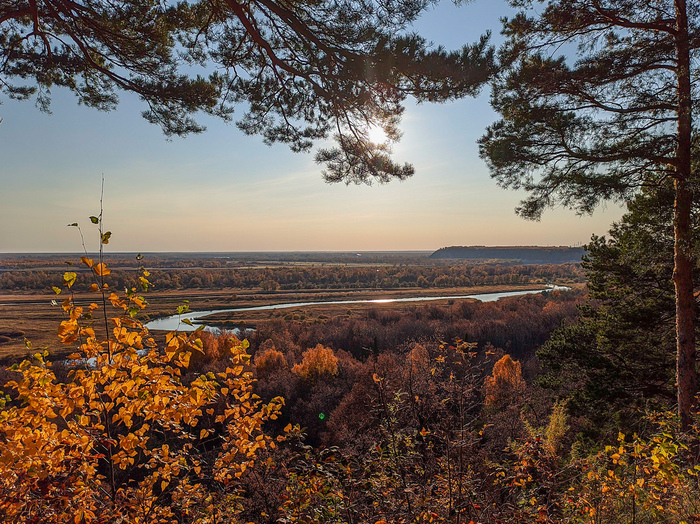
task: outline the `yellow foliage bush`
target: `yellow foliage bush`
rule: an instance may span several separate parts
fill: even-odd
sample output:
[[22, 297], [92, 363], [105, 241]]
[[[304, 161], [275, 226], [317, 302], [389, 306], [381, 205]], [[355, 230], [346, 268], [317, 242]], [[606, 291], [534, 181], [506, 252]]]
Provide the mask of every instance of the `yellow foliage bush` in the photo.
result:
[[629, 437], [620, 432], [617, 444], [608, 446], [599, 454], [586, 458], [580, 467], [580, 481], [570, 489], [569, 512], [578, 522], [619, 522], [688, 524], [700, 522], [700, 466], [697, 456], [700, 439], [700, 428], [697, 424], [685, 433], [679, 431], [675, 414], [669, 412], [651, 415], [651, 422], [657, 425], [658, 431], [649, 438], [642, 438], [636, 435]]
[[[252, 392], [253, 375], [245, 367], [249, 360], [246, 342], [228, 343], [230, 362], [225, 372], [204, 374], [186, 383], [182, 379], [193, 352], [201, 352], [203, 345], [197, 334], [170, 333], [161, 348], [134, 316], [146, 303], [132, 288], [121, 298], [104, 285], [93, 288], [117, 312], [111, 319], [109, 333], [104, 341], [97, 338], [91, 319], [95, 318], [98, 305], [77, 306], [72, 296], [61, 304], [67, 316], [57, 332], [63, 343], [77, 346], [77, 351], [68, 358], [72, 369], [66, 382], [59, 382], [45, 353], [37, 353], [33, 362], [25, 361], [14, 367], [19, 377], [8, 384], [11, 394], [0, 403], [0, 521], [7, 523], [119, 523], [189, 522], [194, 523], [235, 522], [236, 505], [231, 503], [239, 476], [252, 465], [258, 451], [276, 444], [261, 431], [265, 420], [276, 418], [284, 401], [280, 397], [263, 406]], [[109, 269], [85, 257], [82, 262], [97, 276], [109, 275]], [[76, 273], [65, 273], [64, 284], [69, 290], [75, 281]]]
[[288, 363], [283, 353], [273, 348], [268, 348], [256, 353], [254, 362], [257, 373], [259, 377], [266, 377], [277, 371], [283, 370], [288, 368]]
[[302, 362], [293, 366], [292, 371], [303, 380], [309, 382], [314, 382], [324, 376], [333, 376], [338, 374], [338, 359], [331, 348], [319, 344], [315, 347], [307, 350], [302, 354]]
[[565, 401], [555, 403], [547, 426], [538, 430], [531, 429], [525, 439], [511, 442], [510, 450], [514, 453], [511, 460], [500, 466], [495, 481], [510, 497], [516, 510], [517, 522], [564, 524], [691, 524], [700, 522], [700, 466], [697, 453], [700, 446], [700, 427], [696, 424], [688, 432], [681, 432], [676, 415], [672, 412], [651, 414], [646, 419], [658, 428], [647, 438], [619, 433], [617, 442], [596, 453], [581, 458], [573, 447], [568, 458], [559, 450], [558, 444], [568, 430], [564, 411]]
[[485, 402], [486, 406], [497, 406], [502, 405], [515, 398], [519, 397], [524, 392], [526, 385], [521, 372], [521, 365], [519, 361], [513, 361], [511, 357], [507, 354], [495, 363], [491, 377], [487, 377], [484, 386]]

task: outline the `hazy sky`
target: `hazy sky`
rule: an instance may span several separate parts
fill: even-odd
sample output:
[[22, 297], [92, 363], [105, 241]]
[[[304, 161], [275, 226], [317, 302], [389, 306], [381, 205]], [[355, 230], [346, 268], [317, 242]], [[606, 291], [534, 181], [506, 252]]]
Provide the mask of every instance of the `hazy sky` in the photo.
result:
[[[110, 251], [265, 251], [288, 250], [431, 250], [450, 245], [571, 245], [587, 242], [592, 233], [603, 234], [622, 211], [612, 204], [587, 218], [562, 209], [547, 212], [541, 222], [524, 221], [513, 213], [523, 195], [498, 188], [478, 155], [476, 141], [494, 119], [486, 88], [480, 97], [442, 105], [409, 105], [403, 123], [404, 138], [395, 148], [395, 160], [413, 162], [417, 172], [409, 181], [369, 186], [326, 185], [311, 154], [293, 154], [285, 145], [265, 146], [259, 137], [244, 136], [234, 125], [204, 118], [208, 131], [199, 135], [167, 142], [159, 129], [139, 117], [143, 107], [135, 96], [122, 94], [118, 110], [107, 114], [78, 106], [72, 93], [54, 90], [51, 116], [39, 112], [31, 102], [16, 102], [0, 98], [0, 180], [3, 184], [0, 210], [0, 252], [80, 251], [80, 235], [66, 224], [80, 222], [91, 250], [98, 246], [87, 216], [99, 213], [100, 176], [105, 176], [104, 216], [106, 228], [113, 232]], [[424, 15], [415, 28], [429, 39], [450, 49], [475, 40], [489, 27], [498, 41], [499, 17], [506, 12], [504, 3], [492, 0], [478, 0], [458, 8], [448, 1]]]

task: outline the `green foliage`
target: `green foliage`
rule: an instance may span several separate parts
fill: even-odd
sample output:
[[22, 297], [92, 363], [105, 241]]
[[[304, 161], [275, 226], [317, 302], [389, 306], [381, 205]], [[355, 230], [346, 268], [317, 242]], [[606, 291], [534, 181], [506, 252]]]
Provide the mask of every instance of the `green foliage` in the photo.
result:
[[114, 109], [118, 100], [116, 92], [120, 90], [135, 92], [150, 107], [147, 116], [151, 121], [158, 122], [169, 135], [202, 130], [189, 115], [199, 110], [225, 117], [230, 111], [217, 105], [223, 79], [214, 74], [207, 79], [197, 76], [188, 77], [179, 71], [181, 60], [175, 50], [178, 33], [195, 30], [195, 21], [186, 5], [167, 6], [151, 0], [113, 3], [94, 1], [81, 5], [79, 11], [49, 3], [5, 0], [0, 11], [0, 46], [3, 58], [0, 73], [2, 92], [12, 98], [25, 99], [35, 95], [40, 109], [49, 111], [51, 87], [65, 87], [75, 92], [81, 104], [103, 110]]
[[[489, 128], [480, 143], [481, 156], [488, 162], [493, 177], [505, 188], [523, 189], [531, 194], [517, 210], [525, 217], [536, 218], [547, 208], [559, 203], [585, 213], [590, 213], [601, 200], [628, 199], [643, 185], [654, 185], [666, 175], [675, 176], [679, 155], [690, 155], [690, 143], [684, 144], [687, 150], [679, 153], [675, 146], [679, 131], [673, 127], [681, 109], [678, 92], [680, 69], [664, 67], [682, 60], [676, 45], [676, 23], [681, 23], [672, 2], [615, 2], [602, 6], [594, 0], [546, 0], [535, 12], [529, 2], [510, 2], [524, 11], [505, 21], [504, 32], [508, 39], [500, 54], [506, 68], [493, 84], [492, 105], [503, 117]], [[692, 27], [698, 23], [697, 11], [689, 7], [686, 13]], [[698, 42], [689, 42], [691, 55], [698, 51]], [[691, 65], [690, 76], [697, 77], [696, 65]]]
[[667, 188], [653, 192], [643, 192], [628, 204], [628, 212], [611, 228], [609, 238], [593, 236], [583, 266], [589, 281], [591, 301], [580, 309], [580, 316], [576, 323], [561, 327], [537, 353], [545, 373], [538, 379], [540, 384], [571, 398], [570, 409], [573, 413], [586, 416], [591, 422], [590, 430], [606, 430], [613, 435], [626, 426], [628, 431], [644, 410], [668, 408], [675, 399], [675, 308], [673, 279], [673, 258], [672, 193]]
[[[505, 188], [522, 189], [529, 193], [517, 211], [526, 218], [538, 219], [546, 208], [559, 204], [589, 214], [602, 200], [630, 200], [642, 187], [657, 188], [672, 180], [674, 197], [674, 274], [676, 309], [676, 366], [678, 410], [684, 426], [688, 426], [697, 391], [691, 216], [697, 175], [693, 163], [694, 126], [693, 113], [697, 95], [692, 85], [698, 74], [696, 58], [700, 44], [693, 36], [700, 14], [694, 5], [684, 2], [614, 2], [603, 5], [596, 0], [543, 0], [541, 8], [532, 9], [534, 3], [515, 0], [509, 2], [523, 11], [504, 21], [504, 32], [508, 39], [500, 54], [506, 70], [495, 80], [491, 104], [502, 116], [480, 140], [480, 154], [488, 163], [492, 176]], [[576, 57], [565, 57], [566, 50]]]
[[550, 415], [548, 424], [543, 428], [534, 428], [525, 420], [525, 426], [531, 439], [543, 439], [543, 447], [552, 457], [557, 457], [563, 440], [567, 434], [569, 427], [567, 423], [568, 416], [566, 408], [567, 400], [555, 402]]
[[[408, 177], [414, 172], [410, 165], [398, 165], [391, 160], [389, 144], [373, 144], [367, 133], [372, 125], [382, 126], [391, 142], [399, 138], [398, 124], [406, 96], [412, 95], [422, 101], [441, 101], [475, 94], [494, 71], [494, 56], [486, 38], [450, 53], [405, 30], [434, 0], [331, 1], [278, 2], [255, 0], [244, 4], [231, 0], [161, 3], [151, 0], [109, 2], [92, 0], [76, 9], [48, 2], [0, 1], [0, 91], [11, 98], [26, 99], [35, 94], [40, 107], [48, 112], [51, 87], [60, 86], [73, 90], [82, 104], [104, 110], [116, 108], [118, 91], [134, 92], [146, 103], [145, 119], [161, 126], [167, 135], [181, 135], [205, 129], [191, 116], [201, 111], [229, 121], [235, 107], [247, 102], [247, 110], [237, 125], [248, 134], [262, 134], [266, 143], [285, 142], [295, 151], [309, 150], [314, 142], [336, 136], [338, 148], [318, 152], [317, 160], [328, 164], [326, 180], [358, 183]], [[191, 73], [193, 67], [215, 72], [205, 77]]]

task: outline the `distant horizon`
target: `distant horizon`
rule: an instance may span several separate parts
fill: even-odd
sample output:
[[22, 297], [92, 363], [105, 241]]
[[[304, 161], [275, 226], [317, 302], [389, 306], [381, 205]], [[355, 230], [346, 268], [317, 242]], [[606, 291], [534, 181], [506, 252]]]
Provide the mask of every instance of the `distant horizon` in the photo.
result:
[[[215, 255], [224, 254], [267, 254], [290, 253], [355, 253], [359, 254], [368, 253], [431, 253], [443, 249], [459, 247], [464, 248], [580, 248], [584, 245], [550, 245], [524, 244], [520, 245], [510, 244], [487, 245], [481, 244], [460, 245], [456, 244], [433, 249], [403, 249], [371, 250], [336, 249], [320, 250], [250, 250], [228, 251], [117, 251], [105, 251], [104, 255], [112, 255], [187, 254]], [[84, 255], [85, 251], [38, 251], [8, 252], [0, 251], [0, 255]]]

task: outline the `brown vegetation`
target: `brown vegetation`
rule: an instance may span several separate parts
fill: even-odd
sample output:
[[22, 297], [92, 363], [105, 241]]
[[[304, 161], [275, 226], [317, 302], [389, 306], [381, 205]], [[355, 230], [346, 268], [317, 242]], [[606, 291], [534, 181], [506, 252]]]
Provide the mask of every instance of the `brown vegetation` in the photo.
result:
[[[101, 364], [70, 369], [64, 364], [49, 365], [42, 354], [0, 377], [10, 395], [0, 408], [0, 436], [6, 444], [0, 455], [0, 513], [6, 522], [60, 521], [107, 522], [119, 517], [147, 523], [170, 519], [193, 524], [218, 521], [267, 523], [290, 522], [472, 522], [533, 523], [626, 522], [635, 514], [638, 522], [692, 522], [698, 514], [692, 435], [677, 435], [673, 420], [655, 419], [648, 436], [621, 437], [614, 447], [581, 455], [575, 444], [578, 421], [568, 418], [564, 402], [556, 402], [528, 381], [538, 372], [534, 352], [554, 328], [576, 317], [582, 291], [520, 296], [488, 303], [464, 300], [383, 308], [365, 308], [330, 316], [315, 309], [259, 322], [251, 337], [252, 366], [242, 343], [227, 333], [169, 334], [159, 342], [150, 338], [130, 313], [146, 305], [134, 292], [123, 299], [111, 295], [108, 303], [124, 312], [114, 320], [110, 343], [99, 343], [98, 324], [91, 321], [99, 306], [84, 309], [69, 299], [56, 310], [64, 316], [58, 335], [75, 350], [74, 362], [93, 355]], [[212, 418], [222, 414], [232, 416], [226, 426]]]
[[[311, 264], [305, 265], [293, 264], [257, 267], [228, 267], [219, 260], [197, 259], [176, 267], [163, 267], [157, 258], [153, 262], [149, 278], [156, 290], [199, 289], [218, 289], [257, 290], [269, 292], [278, 290], [342, 290], [424, 288], [439, 288], [504, 285], [514, 286], [555, 282], [582, 282], [582, 275], [579, 264], [557, 264], [523, 265], [433, 261], [425, 259], [418, 263], [414, 260], [410, 264]], [[55, 260], [47, 266], [47, 261], [22, 260], [21, 264], [8, 262], [0, 273], [0, 290], [30, 292], [50, 291], [65, 269], [65, 264]], [[119, 290], [129, 286], [137, 274], [138, 268], [132, 261], [125, 261], [121, 267], [112, 266], [111, 278], [113, 287]], [[76, 291], [88, 290], [90, 281], [77, 281]]]

